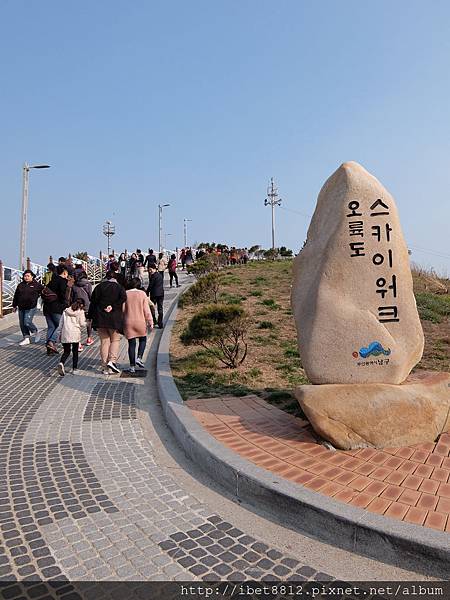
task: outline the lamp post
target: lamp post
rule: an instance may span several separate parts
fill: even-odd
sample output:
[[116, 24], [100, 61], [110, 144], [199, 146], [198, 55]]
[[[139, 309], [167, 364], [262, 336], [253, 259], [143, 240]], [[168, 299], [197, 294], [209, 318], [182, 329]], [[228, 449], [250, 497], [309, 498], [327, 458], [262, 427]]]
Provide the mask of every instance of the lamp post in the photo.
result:
[[158, 206], [159, 210], [159, 252], [163, 251], [162, 250], [162, 218], [163, 208], [166, 207], [170, 206], [170, 204], [162, 204], [164, 205], [159, 204]]
[[30, 169], [45, 169], [51, 167], [48, 165], [29, 165], [25, 162], [22, 169], [23, 186], [22, 193], [22, 203], [21, 226], [20, 244], [19, 267], [20, 271], [25, 269], [26, 248], [27, 229], [28, 215], [29, 189], [29, 173]]
[[280, 206], [281, 202], [281, 199], [278, 199], [278, 190], [275, 186], [273, 178], [271, 178], [267, 191], [268, 198], [265, 199], [264, 204], [265, 206], [270, 205], [272, 210], [272, 249], [275, 250], [275, 206]]
[[108, 243], [108, 258], [109, 260], [110, 250], [110, 239], [115, 233], [115, 226], [110, 222], [112, 221], [107, 220], [105, 224], [103, 226], [103, 233], [106, 237], [107, 235]]
[[183, 219], [184, 223], [184, 246], [186, 249], [187, 245], [187, 223], [193, 221], [190, 219], [185, 218]]
[[163, 249], [167, 250], [168, 248], [167, 249], [168, 242], [167, 238], [170, 236], [172, 236], [172, 233], [166, 233], [164, 234], [165, 242], [165, 248]]

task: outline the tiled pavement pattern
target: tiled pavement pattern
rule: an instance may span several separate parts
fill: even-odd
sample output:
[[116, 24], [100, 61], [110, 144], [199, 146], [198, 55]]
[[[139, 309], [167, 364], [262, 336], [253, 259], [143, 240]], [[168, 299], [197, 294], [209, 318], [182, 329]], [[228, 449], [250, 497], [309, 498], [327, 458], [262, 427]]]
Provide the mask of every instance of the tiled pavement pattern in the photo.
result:
[[[135, 386], [143, 384], [143, 380], [124, 381], [117, 376], [102, 376], [97, 344], [83, 351], [80, 363], [81, 373], [60, 378], [55, 373], [57, 358], [46, 356], [42, 343], [19, 348], [12, 340], [0, 346], [0, 580], [32, 582], [46, 579], [45, 586], [23, 589], [13, 583], [1, 593], [10, 599], [56, 597], [53, 586], [59, 585], [57, 597], [69, 600], [78, 598], [66, 580], [119, 580], [123, 581], [221, 579], [232, 573], [238, 578], [251, 578], [251, 571], [256, 568], [265, 577], [284, 579], [284, 569], [289, 568], [287, 575], [313, 578], [317, 573], [262, 543], [221, 520], [209, 507], [185, 491], [166, 468], [157, 464], [151, 442], [138, 415], [135, 399]], [[126, 365], [126, 349], [123, 343], [119, 362]]]
[[194, 415], [211, 435], [228, 447], [255, 464], [278, 475], [335, 499], [375, 513], [443, 531], [450, 532], [450, 434], [442, 434], [437, 443], [427, 443], [416, 446], [378, 450], [368, 448], [352, 451], [332, 451], [320, 444], [309, 424], [278, 409], [256, 396], [249, 396], [241, 398], [218, 398], [187, 401]]

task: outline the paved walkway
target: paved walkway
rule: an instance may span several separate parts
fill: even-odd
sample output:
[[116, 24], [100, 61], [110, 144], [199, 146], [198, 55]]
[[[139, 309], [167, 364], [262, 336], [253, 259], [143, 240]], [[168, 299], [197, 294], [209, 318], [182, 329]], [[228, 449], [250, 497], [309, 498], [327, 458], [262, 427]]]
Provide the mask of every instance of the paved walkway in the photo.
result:
[[[0, 580], [102, 580], [144, 581], [151, 580], [260, 580], [359, 578], [393, 580], [418, 578], [414, 574], [344, 552], [307, 538], [285, 528], [282, 524], [269, 521], [255, 510], [234, 503], [194, 465], [190, 464], [176, 446], [162, 419], [154, 378], [154, 359], [160, 331], [153, 332], [148, 359], [149, 373], [146, 379], [127, 379], [101, 375], [98, 343], [83, 351], [80, 363], [81, 373], [60, 378], [55, 372], [57, 358], [47, 356], [42, 343], [19, 348], [18, 328], [9, 320], [0, 330]], [[24, 591], [12, 583], [7, 598], [40, 597], [44, 592]], [[123, 343], [119, 362], [126, 366], [126, 349]], [[166, 292], [166, 305], [173, 300], [176, 290]], [[64, 598], [71, 590], [69, 585], [58, 596]], [[38, 317], [37, 324], [43, 326], [43, 317]]]
[[450, 434], [443, 433], [437, 443], [426, 443], [409, 447], [378, 450], [368, 448], [351, 451], [331, 451], [319, 443], [309, 423], [289, 415], [254, 395], [243, 398], [221, 398], [188, 401], [188, 405], [196, 417], [210, 434], [242, 456], [261, 467], [285, 478], [340, 501], [388, 517], [450, 533]]

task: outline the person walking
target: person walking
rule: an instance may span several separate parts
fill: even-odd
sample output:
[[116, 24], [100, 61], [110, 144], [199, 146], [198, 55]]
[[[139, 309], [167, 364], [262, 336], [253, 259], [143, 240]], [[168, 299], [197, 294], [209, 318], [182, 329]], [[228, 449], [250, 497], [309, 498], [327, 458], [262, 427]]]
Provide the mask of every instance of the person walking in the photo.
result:
[[164, 279], [164, 273], [167, 268], [168, 264], [167, 258], [165, 254], [161, 251], [158, 256], [157, 269], [161, 274], [163, 281]]
[[57, 353], [56, 342], [56, 332], [59, 325], [62, 313], [69, 304], [68, 300], [71, 289], [68, 285], [68, 271], [65, 264], [61, 263], [56, 267], [56, 271], [49, 282], [44, 288], [41, 293], [43, 302], [43, 313], [46, 319], [47, 325], [47, 341], [46, 339], [47, 354]]
[[[84, 301], [84, 310], [86, 315], [86, 322], [87, 336], [86, 345], [89, 346], [95, 342], [92, 338], [92, 324], [91, 320], [87, 318], [87, 314], [89, 310], [92, 293], [92, 284], [88, 280], [86, 272], [84, 271], [79, 272], [75, 280], [72, 290], [72, 301], [79, 299]], [[79, 352], [83, 351], [83, 346], [80, 340]]]
[[150, 267], [155, 268], [156, 268], [157, 264], [157, 260], [153, 250], [149, 248], [148, 254], [145, 259], [144, 263], [144, 267], [148, 269], [146, 270], [149, 271]]
[[136, 253], [132, 253], [128, 262], [128, 276], [129, 280], [137, 276], [137, 257]]
[[[126, 301], [123, 306], [124, 314], [124, 334], [128, 342], [128, 353], [130, 365], [129, 373], [134, 373], [136, 366], [144, 368], [143, 357], [147, 341], [147, 326], [153, 329], [153, 319], [149, 307], [148, 299], [146, 293], [142, 290], [140, 278], [133, 278], [129, 283], [129, 288], [126, 292]], [[136, 344], [138, 342], [137, 358], [136, 355]]]
[[106, 279], [96, 286], [92, 294], [91, 299], [88, 316], [92, 321], [92, 326], [97, 331], [100, 338], [100, 350], [103, 374], [116, 373], [121, 373], [117, 365], [121, 335], [123, 331], [123, 305], [127, 298], [125, 290], [117, 281], [117, 273], [113, 271], [108, 271], [106, 275]]
[[181, 251], [180, 256], [180, 260], [182, 267], [183, 272], [185, 270], [186, 260], [186, 251], [184, 247]]
[[53, 275], [56, 271], [56, 266], [54, 263], [50, 262], [47, 266], [47, 270], [42, 279], [42, 282], [44, 286], [48, 285], [49, 281], [52, 279]]
[[40, 342], [40, 335], [38, 329], [34, 324], [33, 321], [37, 308], [37, 303], [44, 286], [37, 281], [33, 272], [27, 269], [23, 272], [22, 281], [18, 285], [15, 291], [13, 299], [13, 308], [15, 313], [18, 309], [19, 323], [23, 338], [19, 345], [23, 346], [31, 343], [30, 337], [32, 335], [35, 343]]
[[144, 257], [140, 249], [137, 249], [136, 252], [137, 259], [136, 263], [137, 275], [141, 281], [141, 284], [144, 285], [144, 274], [145, 270], [144, 265]]
[[149, 272], [149, 284], [147, 289], [147, 293], [150, 297], [150, 300], [156, 305], [158, 312], [157, 324], [159, 328], [163, 329], [163, 307], [164, 295], [163, 274], [155, 268], [151, 268]]
[[169, 261], [168, 265], [168, 269], [170, 281], [170, 286], [172, 289], [173, 285], [173, 279], [175, 279], [176, 285], [176, 287], [180, 287], [178, 277], [176, 270], [177, 268], [177, 264], [176, 255], [172, 254]]
[[58, 341], [61, 341], [63, 348], [63, 352], [57, 368], [60, 376], [65, 376], [65, 364], [72, 351], [72, 373], [75, 374], [78, 367], [79, 347], [82, 329], [86, 326], [85, 309], [85, 305], [83, 299], [79, 298], [72, 303], [70, 307], [66, 308], [63, 313], [57, 331]]
[[124, 281], [126, 280], [127, 262], [126, 256], [125, 253], [121, 253], [119, 257], [119, 262], [118, 260], [119, 265], [120, 273]]

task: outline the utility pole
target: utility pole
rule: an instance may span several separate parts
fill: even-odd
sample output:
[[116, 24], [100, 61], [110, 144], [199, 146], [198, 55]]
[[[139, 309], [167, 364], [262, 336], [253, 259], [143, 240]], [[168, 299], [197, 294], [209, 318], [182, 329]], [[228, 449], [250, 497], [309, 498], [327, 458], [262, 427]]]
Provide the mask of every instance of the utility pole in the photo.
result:
[[109, 260], [110, 250], [110, 239], [115, 233], [115, 226], [110, 222], [112, 221], [107, 220], [105, 224], [103, 226], [103, 234], [107, 237], [108, 243], [108, 258]]
[[275, 186], [274, 181], [272, 177], [267, 189], [267, 194], [268, 198], [265, 199], [264, 204], [266, 206], [270, 205], [272, 212], [272, 249], [275, 250], [275, 206], [281, 206], [281, 199], [278, 199], [278, 190]]
[[187, 223], [193, 221], [190, 219], [184, 218], [184, 246], [186, 249], [187, 245]]

